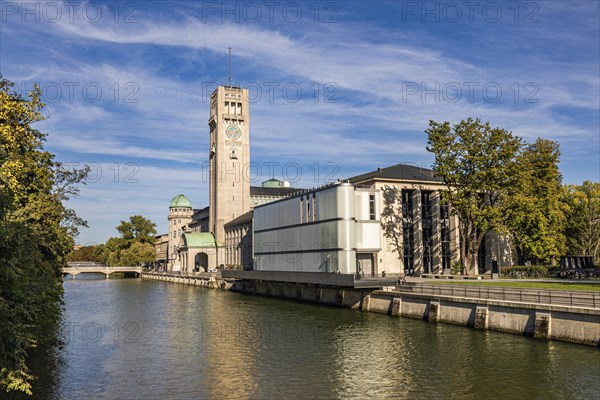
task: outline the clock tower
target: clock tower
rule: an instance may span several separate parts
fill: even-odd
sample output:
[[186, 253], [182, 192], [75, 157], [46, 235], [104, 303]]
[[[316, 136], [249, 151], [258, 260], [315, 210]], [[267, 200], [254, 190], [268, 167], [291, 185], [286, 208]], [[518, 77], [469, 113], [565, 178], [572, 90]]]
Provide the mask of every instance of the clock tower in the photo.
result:
[[[208, 123], [210, 131], [209, 154], [209, 231], [213, 233], [219, 248], [225, 244], [225, 237], [224, 224], [250, 211], [250, 184], [249, 180], [250, 168], [249, 126], [250, 124], [248, 94], [248, 90], [232, 86], [219, 86], [212, 94], [210, 100], [210, 117]], [[220, 248], [217, 258], [217, 264], [224, 263], [224, 252]]]

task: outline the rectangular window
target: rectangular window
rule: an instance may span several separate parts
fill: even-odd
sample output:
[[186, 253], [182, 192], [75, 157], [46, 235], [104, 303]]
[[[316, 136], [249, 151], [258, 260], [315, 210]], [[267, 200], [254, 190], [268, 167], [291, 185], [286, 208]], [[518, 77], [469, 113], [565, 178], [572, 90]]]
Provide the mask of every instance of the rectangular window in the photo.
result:
[[432, 192], [428, 191], [421, 191], [421, 204], [422, 226], [423, 257], [423, 273], [433, 273], [433, 268], [432, 262], [433, 260], [432, 254], [433, 248], [433, 231], [432, 208]]
[[443, 204], [440, 208], [441, 237], [442, 261], [442, 269], [446, 270], [451, 268], [450, 235], [450, 217], [449, 208], [448, 204]]
[[369, 218], [370, 220], [374, 220], [376, 219], [375, 204], [375, 196], [374, 194], [370, 194], [369, 197]]
[[304, 211], [305, 209], [303, 197], [301, 198], [300, 199], [300, 223], [304, 223]]
[[405, 275], [414, 275], [414, 237], [413, 214], [413, 190], [402, 190], [402, 207], [403, 227], [402, 225], [403, 233], [403, 259]]

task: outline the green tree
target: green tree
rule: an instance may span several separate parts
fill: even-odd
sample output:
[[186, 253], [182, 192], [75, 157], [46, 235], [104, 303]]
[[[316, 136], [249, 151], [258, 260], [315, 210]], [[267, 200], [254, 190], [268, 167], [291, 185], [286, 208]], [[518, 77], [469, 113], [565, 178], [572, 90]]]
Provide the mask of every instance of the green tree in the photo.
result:
[[565, 222], [565, 206], [561, 201], [562, 187], [562, 178], [558, 166], [560, 154], [558, 143], [546, 139], [538, 138], [535, 143], [526, 145], [518, 156], [511, 175], [515, 178], [512, 187], [512, 193], [505, 199], [504, 212], [518, 260], [518, 265], [524, 265], [526, 260], [548, 263], [554, 262], [565, 250], [566, 242], [564, 234]]
[[154, 243], [155, 239], [153, 235], [156, 235], [156, 224], [145, 218], [139, 215], [134, 215], [129, 218], [129, 221], [121, 221], [121, 224], [116, 228], [121, 235], [122, 239], [139, 241], [146, 243]]
[[155, 248], [152, 244], [145, 242], [135, 242], [129, 248], [122, 251], [120, 255], [120, 263], [123, 265], [132, 266], [136, 266], [149, 263], [155, 260], [156, 255]]
[[[153, 235], [156, 234], [156, 224], [149, 220], [139, 215], [129, 217], [129, 221], [121, 221], [116, 228], [121, 237], [112, 237], [107, 240], [102, 249], [102, 259], [110, 265], [137, 265], [153, 261], [155, 257], [154, 243], [156, 239]], [[152, 254], [151, 258], [149, 254]]]
[[73, 211], [64, 207], [62, 203], [77, 192], [75, 184], [85, 178], [88, 170], [70, 171], [54, 159], [54, 155], [42, 149], [46, 136], [31, 126], [36, 122], [43, 120], [42, 112], [44, 105], [40, 99], [40, 89], [36, 86], [26, 99], [13, 91], [14, 84], [0, 76], [0, 348], [0, 387], [8, 391], [15, 390], [31, 394], [31, 377], [26, 362], [27, 356], [32, 349], [56, 343], [62, 296], [62, 281], [60, 269], [73, 247], [73, 235], [77, 234], [79, 227], [85, 224]]
[[102, 257], [102, 252], [97, 248], [100, 246], [93, 245], [88, 246], [83, 246], [75, 250], [68, 256], [67, 260], [70, 262], [84, 261], [103, 262]]
[[514, 179], [511, 175], [515, 161], [521, 146], [521, 139], [503, 129], [490, 127], [489, 122], [483, 123], [478, 119], [474, 120], [470, 118], [451, 127], [449, 122], [438, 123], [430, 120], [429, 128], [425, 131], [428, 135], [428, 149], [435, 156], [434, 167], [435, 173], [443, 179], [447, 189], [441, 192], [442, 201], [451, 204], [451, 212], [459, 217], [459, 225], [461, 260], [468, 274], [475, 274], [477, 270], [477, 256], [479, 248], [486, 232], [493, 230], [502, 233], [506, 231], [502, 213], [502, 200], [507, 197]]
[[569, 254], [575, 254], [590, 255], [594, 256], [597, 265], [600, 261], [600, 182], [585, 181], [582, 185], [566, 185], [564, 188], [564, 194], [563, 201], [567, 208], [567, 219], [565, 233], [567, 240], [567, 246]]

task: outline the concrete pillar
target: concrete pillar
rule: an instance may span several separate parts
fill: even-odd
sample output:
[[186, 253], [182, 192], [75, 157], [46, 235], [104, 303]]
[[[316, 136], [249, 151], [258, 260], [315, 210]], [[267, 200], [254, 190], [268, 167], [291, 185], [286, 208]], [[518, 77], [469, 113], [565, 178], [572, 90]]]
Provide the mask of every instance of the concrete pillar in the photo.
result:
[[362, 299], [361, 304], [361, 311], [370, 311], [370, 294], [366, 294]]
[[397, 297], [395, 299], [394, 297], [392, 301], [391, 316], [396, 316], [396, 317], [401, 315], [401, 308], [402, 302], [401, 298]]
[[441, 228], [440, 209], [440, 205], [441, 201], [439, 191], [432, 192], [432, 234], [433, 236], [432, 241], [433, 245], [432, 250], [432, 272], [442, 274], [442, 263]]
[[460, 260], [460, 236], [458, 228], [459, 221], [458, 220], [458, 216], [450, 214], [449, 218], [450, 228], [450, 247], [451, 263]]
[[345, 291], [344, 289], [338, 289], [337, 294], [337, 305], [338, 307], [342, 307], [344, 303]]
[[481, 329], [483, 330], [488, 329], [489, 312], [488, 307], [482, 306], [477, 306], [475, 311], [475, 315], [474, 328], [477, 329]]
[[422, 223], [421, 190], [415, 190], [412, 195], [413, 207], [413, 222], [414, 244], [414, 265], [415, 275], [418, 276], [423, 272], [423, 242]]
[[439, 318], [440, 308], [440, 302], [432, 301], [430, 301], [429, 308], [428, 317], [428, 321], [433, 322], [437, 322]]
[[534, 338], [546, 339], [550, 339], [551, 335], [551, 314], [547, 312], [536, 311], [535, 316]]

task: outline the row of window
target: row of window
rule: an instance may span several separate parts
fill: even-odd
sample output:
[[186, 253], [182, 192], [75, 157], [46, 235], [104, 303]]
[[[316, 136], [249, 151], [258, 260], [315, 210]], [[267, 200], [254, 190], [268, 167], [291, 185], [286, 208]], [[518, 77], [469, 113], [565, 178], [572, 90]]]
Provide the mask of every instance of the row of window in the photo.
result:
[[[414, 207], [413, 200], [414, 190], [402, 190], [402, 212], [403, 222], [402, 226], [403, 236], [403, 260], [406, 273], [410, 275], [414, 274], [414, 266], [415, 262], [414, 257], [415, 248], [414, 225]], [[421, 226], [423, 251], [422, 258], [423, 273], [432, 273], [434, 268], [433, 263], [433, 241], [434, 237], [433, 208], [433, 192], [429, 191], [421, 191]], [[450, 235], [450, 214], [448, 205], [440, 205], [440, 238], [442, 258], [442, 269], [447, 269], [451, 268], [450, 262], [451, 258]]]
[[242, 103], [240, 102], [233, 102], [225, 101], [225, 108], [224, 112], [225, 114], [234, 115], [242, 115]]
[[316, 221], [318, 217], [317, 212], [317, 200], [314, 192], [305, 196], [301, 196], [300, 201], [300, 223], [311, 222]]

